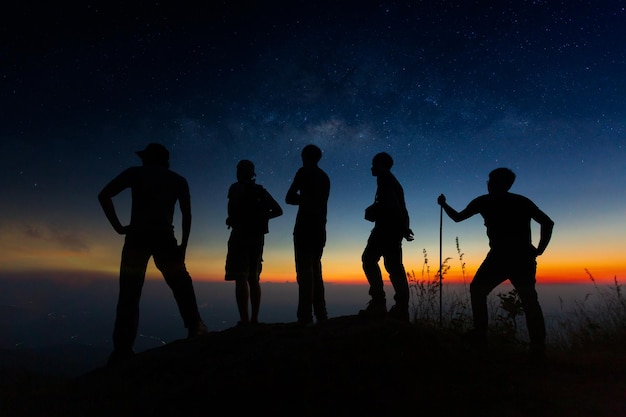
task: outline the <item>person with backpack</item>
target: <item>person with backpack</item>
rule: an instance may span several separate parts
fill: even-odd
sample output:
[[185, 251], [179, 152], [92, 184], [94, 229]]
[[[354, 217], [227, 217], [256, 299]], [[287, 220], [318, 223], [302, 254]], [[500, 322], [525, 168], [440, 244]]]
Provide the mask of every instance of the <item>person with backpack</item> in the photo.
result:
[[243, 326], [251, 324], [258, 324], [258, 318], [261, 300], [260, 276], [262, 269], [262, 258], [264, 246], [264, 237], [269, 231], [269, 219], [283, 215], [282, 208], [264, 187], [255, 183], [255, 166], [250, 160], [241, 160], [237, 166], [237, 181], [230, 186], [228, 193], [228, 200], [226, 224], [231, 231], [228, 243], [228, 249], [225, 266], [225, 281], [235, 281], [235, 292], [237, 305], [240, 318], [238, 325]]

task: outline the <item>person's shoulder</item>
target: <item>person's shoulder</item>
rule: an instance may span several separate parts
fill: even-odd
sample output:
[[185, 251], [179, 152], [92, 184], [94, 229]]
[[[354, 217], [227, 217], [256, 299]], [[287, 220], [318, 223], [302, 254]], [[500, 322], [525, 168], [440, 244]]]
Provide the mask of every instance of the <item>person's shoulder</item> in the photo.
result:
[[530, 203], [534, 205], [534, 202], [529, 198], [523, 195], [509, 192], [509, 193], [506, 194], [508, 195], [510, 199], [522, 202]]
[[137, 176], [138, 175], [142, 173], [144, 167], [140, 166], [132, 166], [125, 169], [116, 176], [117, 181], [118, 180], [123, 180], [121, 179], [131, 180], [132, 178], [136, 178]]
[[175, 184], [176, 187], [181, 190], [186, 190], [183, 192], [188, 192], [189, 187], [187, 179], [185, 177], [170, 169], [165, 169], [162, 171], [163, 179], [168, 178], [167, 182], [173, 185]]
[[396, 187], [402, 189], [402, 186], [400, 182], [396, 176], [391, 172], [388, 172], [387, 178], [387, 182], [388, 181]]
[[299, 167], [295, 173], [293, 181], [296, 182], [301, 181], [302, 177], [306, 175], [306, 172], [305, 167]]
[[477, 196], [468, 203], [468, 207], [481, 207], [493, 201], [494, 197], [492, 194], [485, 194]]
[[255, 194], [262, 193], [266, 191], [262, 185], [252, 181], [250, 182], [243, 181], [239, 181], [232, 184], [231, 187], [233, 189], [239, 190], [242, 192]]
[[165, 168], [165, 170], [168, 174], [178, 178], [186, 181], [186, 179], [184, 176], [173, 170], [168, 168]]
[[142, 172], [145, 170], [145, 167], [141, 166], [132, 166], [123, 170], [120, 175], [130, 175]]
[[296, 177], [309, 176], [314, 172], [316, 172], [314, 167], [304, 166], [300, 166], [296, 172]]
[[263, 185], [256, 183], [253, 184], [253, 188], [257, 194], [269, 194], [267, 190]]
[[166, 169], [165, 169], [164, 173], [177, 181], [181, 183], [187, 184], [187, 179], [182, 175], [168, 168]]

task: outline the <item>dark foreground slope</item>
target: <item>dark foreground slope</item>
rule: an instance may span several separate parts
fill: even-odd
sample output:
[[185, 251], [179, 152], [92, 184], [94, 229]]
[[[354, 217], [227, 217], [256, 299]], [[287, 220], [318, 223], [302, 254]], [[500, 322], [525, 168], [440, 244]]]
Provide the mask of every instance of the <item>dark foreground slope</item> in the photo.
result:
[[582, 357], [550, 357], [546, 367], [530, 367], [523, 354], [504, 346], [491, 347], [489, 354], [473, 351], [459, 341], [457, 337], [395, 321], [364, 322], [352, 316], [335, 318], [313, 328], [301, 328], [293, 324], [267, 324], [245, 329], [235, 328], [210, 334], [194, 340], [182, 340], [140, 354], [123, 365], [98, 369], [74, 379], [16, 381], [21, 390], [15, 388], [1, 410], [11, 415], [92, 416], [177, 416], [244, 415], [252, 413], [265, 416], [384, 416], [405, 415], [456, 416], [626, 416], [626, 361], [623, 355], [598, 355]]

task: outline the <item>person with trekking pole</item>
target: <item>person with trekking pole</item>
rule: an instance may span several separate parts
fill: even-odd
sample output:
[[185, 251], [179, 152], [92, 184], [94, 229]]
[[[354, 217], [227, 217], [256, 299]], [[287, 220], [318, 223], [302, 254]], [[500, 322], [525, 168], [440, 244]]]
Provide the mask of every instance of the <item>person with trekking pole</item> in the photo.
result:
[[[490, 249], [485, 259], [477, 271], [470, 285], [470, 290], [474, 329], [468, 334], [469, 340], [479, 346], [486, 346], [488, 325], [487, 296], [497, 286], [508, 278], [517, 291], [523, 306], [530, 340], [529, 352], [531, 360], [543, 361], [545, 357], [545, 344], [546, 332], [544, 319], [535, 286], [536, 282], [536, 257], [542, 255], [551, 239], [554, 222], [528, 198], [508, 192], [517, 177], [509, 168], [497, 168], [490, 172], [487, 184], [488, 194], [480, 196], [471, 201], [463, 211], [458, 212], [447, 203], [446, 197], [442, 194], [438, 197], [438, 203], [453, 221], [460, 222], [478, 214], [483, 217], [489, 242]], [[540, 224], [540, 237], [537, 246], [533, 246], [531, 232], [531, 219]]]

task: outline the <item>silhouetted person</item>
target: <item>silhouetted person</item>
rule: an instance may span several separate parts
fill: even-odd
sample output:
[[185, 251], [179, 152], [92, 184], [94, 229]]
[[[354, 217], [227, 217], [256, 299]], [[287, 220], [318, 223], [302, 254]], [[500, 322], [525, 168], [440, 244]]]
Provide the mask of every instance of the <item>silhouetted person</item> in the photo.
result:
[[228, 250], [225, 268], [225, 281], [235, 281], [235, 295], [240, 318], [238, 325], [258, 324], [258, 318], [261, 300], [260, 276], [262, 269], [262, 258], [264, 246], [264, 237], [269, 231], [268, 225], [269, 219], [277, 217], [283, 214], [282, 208], [263, 186], [255, 183], [255, 166], [250, 160], [242, 160], [238, 163], [236, 173], [237, 181], [230, 186], [228, 193], [228, 216], [225, 223], [232, 230], [228, 242]]
[[[390, 170], [393, 165], [393, 159], [389, 154], [382, 152], [374, 156], [371, 169], [372, 175], [377, 177], [377, 189], [374, 203], [365, 210], [365, 219], [375, 223], [362, 256], [363, 269], [370, 285], [369, 294], [372, 297], [365, 310], [360, 310], [359, 315], [366, 318], [381, 318], [388, 317], [405, 321], [409, 321], [409, 290], [407, 277], [403, 263], [402, 254], [402, 240], [413, 241], [413, 233], [409, 227], [409, 217], [405, 202], [403, 188]], [[395, 293], [394, 297], [395, 303], [387, 314], [384, 286], [381, 271], [378, 263], [382, 256], [384, 260], [384, 265], [389, 275]]]
[[[142, 161], [142, 166], [128, 168], [107, 184], [99, 194], [98, 198], [107, 218], [117, 233], [125, 235], [125, 242], [122, 250], [119, 283], [119, 292], [113, 336], [114, 350], [109, 360], [110, 363], [133, 356], [133, 347], [138, 328], [140, 299], [148, 262], [151, 256], [172, 291], [190, 338], [207, 333], [207, 329], [200, 317], [191, 277], [185, 268], [185, 257], [191, 226], [191, 208], [188, 184], [184, 178], [169, 169], [169, 152], [162, 144], [151, 143], [144, 150], [136, 152]], [[123, 226], [118, 217], [112, 199], [124, 190], [130, 188], [132, 199], [130, 225]], [[182, 239], [179, 247], [174, 234], [173, 217], [177, 201], [182, 215]]]
[[296, 272], [299, 291], [297, 314], [298, 323], [302, 325], [308, 325], [313, 323], [313, 313], [318, 322], [328, 319], [327, 314], [321, 260], [326, 241], [327, 204], [330, 190], [330, 181], [328, 176], [318, 165], [323, 153], [317, 146], [310, 144], [303, 148], [301, 155], [303, 165], [297, 172], [286, 196], [286, 204], [299, 205], [293, 233], [295, 262]]
[[[474, 329], [470, 334], [472, 341], [482, 345], [486, 344], [488, 325], [487, 296], [497, 286], [508, 278], [517, 291], [522, 302], [531, 343], [530, 355], [542, 358], [545, 353], [545, 323], [535, 287], [536, 257], [543, 254], [551, 238], [554, 222], [529, 199], [523, 196], [508, 192], [515, 180], [515, 174], [507, 168], [497, 168], [490, 173], [487, 184], [488, 194], [480, 196], [471, 201], [464, 210], [458, 212], [448, 205], [443, 194], [439, 196], [438, 202], [453, 221], [459, 222], [478, 214], [483, 217], [489, 242], [490, 250], [470, 284], [471, 302], [473, 313]], [[540, 224], [540, 238], [536, 248], [532, 245], [531, 226], [531, 219]]]

